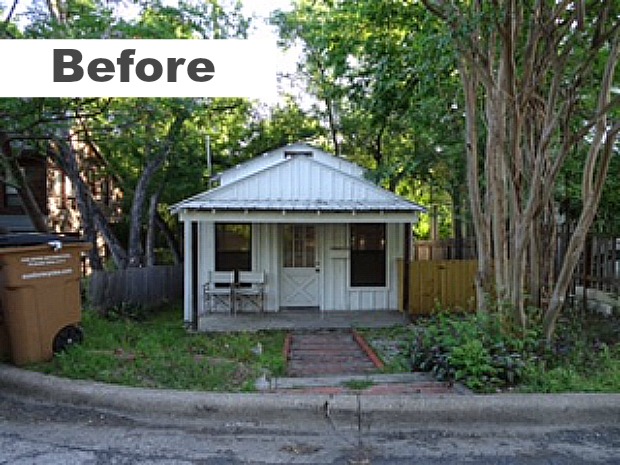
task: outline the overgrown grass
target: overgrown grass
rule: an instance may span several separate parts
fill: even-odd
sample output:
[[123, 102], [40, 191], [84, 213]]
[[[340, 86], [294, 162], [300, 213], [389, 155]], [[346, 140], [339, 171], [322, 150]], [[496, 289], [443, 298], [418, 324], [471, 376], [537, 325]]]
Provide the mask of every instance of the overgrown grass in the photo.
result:
[[525, 335], [516, 334], [499, 315], [455, 315], [444, 312], [418, 321], [406, 327], [360, 331], [385, 363], [387, 372], [428, 371], [439, 380], [461, 382], [477, 392], [495, 392], [507, 390], [548, 393], [557, 392], [620, 392], [620, 318], [568, 312], [558, 324], [556, 340], [551, 347], [545, 344], [535, 327]]
[[86, 379], [132, 386], [214, 391], [253, 391], [256, 378], [266, 372], [278, 377], [284, 373], [285, 365], [282, 352], [285, 334], [277, 331], [252, 333], [216, 334], [189, 334], [183, 329], [181, 308], [167, 308], [149, 316], [142, 315], [138, 321], [123, 314], [117, 314], [111, 319], [105, 319], [90, 311], [85, 311], [83, 317], [85, 337], [84, 343], [54, 357], [53, 361], [30, 366], [33, 370], [75, 379]]
[[618, 315], [609, 317], [572, 310], [564, 314], [558, 325], [557, 334], [554, 344], [537, 362], [529, 365], [526, 370], [524, 382], [518, 389], [523, 392], [559, 393], [564, 392], [620, 392], [620, 319]]
[[357, 328], [357, 331], [363, 336], [383, 362], [384, 366], [383, 371], [386, 373], [402, 373], [411, 372], [410, 347], [415, 338], [415, 328], [412, 324], [407, 326], [397, 326], [386, 328]]
[[[508, 332], [500, 319], [493, 316], [457, 315], [442, 313], [407, 326], [382, 329], [358, 329], [386, 364], [384, 371], [390, 373], [417, 371], [430, 371], [437, 379], [462, 382], [478, 392], [493, 392], [509, 389], [521, 392], [620, 392], [620, 317], [605, 318], [596, 315], [566, 314], [558, 326], [556, 340], [551, 348], [542, 343], [537, 332], [533, 330], [524, 337]], [[264, 373], [282, 377], [286, 369], [283, 351], [285, 332], [275, 331], [254, 333], [188, 334], [182, 326], [182, 311], [178, 306], [154, 313], [132, 308], [122, 308], [105, 318], [86, 310], [83, 316], [85, 339], [83, 344], [55, 357], [51, 362], [32, 365], [33, 370], [65, 377], [144, 387], [233, 392], [254, 391], [254, 381]]]

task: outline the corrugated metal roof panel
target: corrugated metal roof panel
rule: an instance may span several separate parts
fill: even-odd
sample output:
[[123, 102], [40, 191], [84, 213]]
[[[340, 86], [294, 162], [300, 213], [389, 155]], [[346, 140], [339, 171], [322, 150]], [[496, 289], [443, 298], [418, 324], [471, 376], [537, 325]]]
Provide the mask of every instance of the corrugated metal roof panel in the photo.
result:
[[341, 171], [332, 165], [318, 161], [310, 157], [290, 157], [281, 163], [269, 166], [230, 183], [197, 195], [174, 206], [173, 211], [177, 212], [182, 209], [195, 210], [247, 210], [268, 211], [279, 210], [340, 212], [350, 211], [418, 212], [425, 209], [360, 177]]
[[328, 203], [320, 201], [298, 201], [284, 200], [267, 202], [254, 200], [220, 201], [215, 200], [209, 200], [201, 202], [199, 201], [194, 202], [190, 205], [180, 207], [192, 210], [249, 210], [272, 211], [288, 210], [293, 211], [391, 211], [420, 211], [424, 208], [408, 202], [396, 202], [392, 203], [378, 202], [344, 201]]
[[310, 153], [314, 160], [348, 174], [360, 177], [364, 175], [365, 170], [361, 167], [342, 158], [331, 155], [324, 151], [310, 145], [303, 143], [294, 143], [263, 154], [223, 172], [218, 175], [221, 185], [226, 185], [285, 161], [290, 154], [299, 153]]

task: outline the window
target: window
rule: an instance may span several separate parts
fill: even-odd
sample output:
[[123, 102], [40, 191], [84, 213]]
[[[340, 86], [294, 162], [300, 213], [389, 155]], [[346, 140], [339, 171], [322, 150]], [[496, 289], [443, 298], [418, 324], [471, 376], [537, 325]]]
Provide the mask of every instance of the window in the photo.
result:
[[310, 268], [315, 267], [316, 257], [316, 249], [315, 230], [314, 226], [304, 225], [286, 225], [284, 228], [284, 267], [291, 268]]
[[216, 224], [216, 261], [215, 266], [217, 271], [234, 271], [238, 270], [247, 271], [251, 271], [251, 224]]
[[385, 251], [386, 247], [386, 229], [384, 224], [351, 224], [351, 255], [350, 265], [351, 287], [384, 287], [386, 284], [386, 255]]

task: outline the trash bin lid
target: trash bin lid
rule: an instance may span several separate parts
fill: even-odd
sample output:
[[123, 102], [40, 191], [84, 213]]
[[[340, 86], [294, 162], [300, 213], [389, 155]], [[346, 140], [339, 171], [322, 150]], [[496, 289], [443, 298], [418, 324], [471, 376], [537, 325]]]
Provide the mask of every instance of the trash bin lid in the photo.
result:
[[0, 235], [0, 248], [8, 247], [31, 246], [45, 244], [55, 241], [59, 241], [62, 243], [80, 242], [79, 238], [63, 236], [61, 235], [37, 233], [20, 233], [18, 234], [12, 234]]

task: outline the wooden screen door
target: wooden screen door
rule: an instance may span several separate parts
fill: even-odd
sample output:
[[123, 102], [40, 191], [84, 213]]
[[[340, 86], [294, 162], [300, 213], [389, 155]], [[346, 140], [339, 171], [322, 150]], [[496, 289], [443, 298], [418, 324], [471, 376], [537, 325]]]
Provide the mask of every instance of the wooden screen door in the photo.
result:
[[312, 225], [284, 225], [283, 230], [283, 266], [281, 276], [281, 307], [286, 308], [317, 308], [319, 304], [319, 281], [320, 271], [318, 259], [318, 249], [316, 227]]

